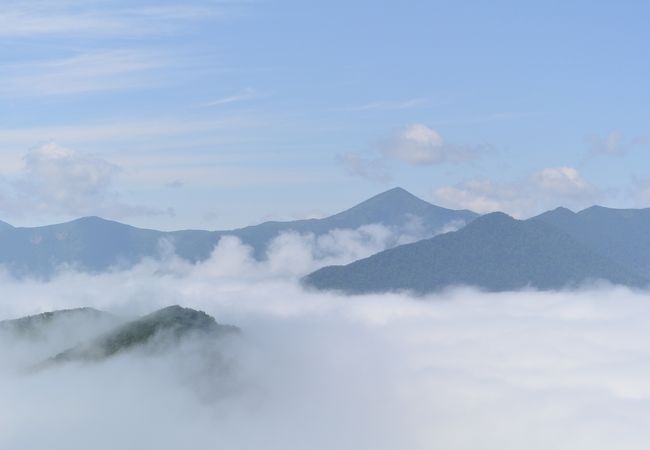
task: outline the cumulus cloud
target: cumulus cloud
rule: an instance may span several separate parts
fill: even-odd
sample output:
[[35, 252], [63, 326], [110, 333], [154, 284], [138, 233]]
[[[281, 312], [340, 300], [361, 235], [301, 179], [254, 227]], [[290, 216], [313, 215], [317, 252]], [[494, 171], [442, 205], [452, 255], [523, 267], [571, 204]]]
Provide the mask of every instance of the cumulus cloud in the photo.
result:
[[478, 158], [478, 154], [476, 150], [465, 147], [447, 143], [437, 131], [423, 124], [413, 124], [399, 130], [388, 145], [383, 149], [386, 155], [414, 166], [464, 162]]
[[523, 218], [559, 206], [578, 208], [589, 206], [602, 198], [602, 193], [594, 186], [585, 180], [575, 168], [569, 167], [556, 167], [542, 169], [521, 180], [506, 182], [498, 182], [487, 180], [468, 180], [453, 186], [445, 186], [435, 189], [433, 193], [433, 200], [449, 207], [470, 209], [480, 213], [486, 213], [496, 211], [502, 211], [519, 218]]
[[397, 130], [391, 138], [381, 146], [381, 152], [375, 156], [367, 157], [355, 152], [348, 152], [337, 155], [337, 159], [347, 170], [350, 174], [373, 181], [386, 182], [391, 179], [391, 167], [395, 160], [405, 163], [411, 166], [421, 166], [438, 165], [448, 163], [466, 163], [478, 159], [487, 148], [486, 146], [466, 146], [453, 144], [445, 141], [437, 131], [423, 124], [413, 124]]
[[113, 217], [122, 217], [138, 215], [155, 215], [168, 213], [148, 208], [122, 203], [114, 184], [121, 171], [119, 167], [99, 157], [67, 148], [54, 143], [48, 143], [28, 151], [24, 156], [22, 169], [16, 177], [5, 180], [6, 191], [3, 207], [7, 213], [16, 215], [28, 211], [32, 214], [54, 215], [59, 216], [102, 215]]
[[521, 196], [518, 191], [516, 186], [505, 183], [499, 183], [488, 180], [480, 180], [475, 179], [465, 181], [453, 186], [443, 186], [435, 189], [433, 193], [433, 200], [438, 203], [444, 206], [460, 209], [468, 209], [481, 214], [497, 211], [507, 212], [512, 215], [517, 217], [521, 217], [524, 209], [528, 209], [528, 201]]
[[555, 168], [546, 168], [537, 172], [532, 175], [532, 180], [535, 185], [546, 192], [553, 193], [565, 196], [582, 196], [586, 194], [590, 194], [594, 188], [590, 184], [586, 182], [575, 168], [567, 167], [557, 167]]
[[466, 224], [461, 221], [451, 221], [440, 229], [432, 232], [425, 227], [420, 218], [413, 216], [402, 225], [389, 227], [378, 224], [365, 225], [355, 229], [336, 229], [320, 235], [312, 233], [284, 232], [272, 239], [265, 251], [262, 260], [257, 260], [253, 255], [253, 249], [234, 236], [225, 236], [220, 239], [210, 258], [196, 267], [177, 259], [167, 259], [166, 265], [171, 264], [177, 270], [184, 267], [183, 272], [199, 271], [226, 276], [234, 275], [255, 279], [267, 279], [271, 278], [296, 279], [324, 266], [347, 264], [395, 246], [410, 243], [439, 234], [457, 230]]
[[[173, 303], [204, 310], [221, 321], [242, 327], [242, 338], [219, 348], [227, 371], [213, 370], [194, 348], [179, 348], [153, 358], [129, 353], [98, 364], [72, 364], [30, 375], [17, 372], [13, 342], [0, 341], [1, 448], [16, 450], [51, 447], [81, 449], [214, 447], [245, 449], [421, 449], [440, 448], [566, 450], [645, 449], [649, 435], [647, 428], [650, 383], [647, 378], [650, 308], [645, 294], [615, 288], [553, 293], [522, 292], [489, 295], [464, 288], [419, 299], [396, 294], [343, 297], [330, 293], [304, 292], [294, 279], [271, 275], [251, 280], [250, 267], [240, 266], [236, 241], [228, 240], [206, 265], [163, 268], [149, 261], [127, 272], [91, 276], [68, 271], [47, 284], [3, 278], [0, 284], [0, 319], [47, 310], [92, 305], [121, 315], [140, 314]], [[38, 348], [21, 346], [23, 357], [35, 357]]]

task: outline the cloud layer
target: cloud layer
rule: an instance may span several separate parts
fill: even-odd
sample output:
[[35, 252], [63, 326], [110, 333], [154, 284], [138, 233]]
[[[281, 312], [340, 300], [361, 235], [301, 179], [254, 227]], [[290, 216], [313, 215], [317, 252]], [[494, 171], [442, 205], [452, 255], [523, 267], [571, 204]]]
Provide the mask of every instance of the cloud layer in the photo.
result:
[[[91, 276], [68, 272], [48, 284], [2, 279], [0, 318], [81, 305], [103, 308], [122, 315], [139, 314], [174, 303], [206, 310], [220, 321], [241, 326], [244, 338], [221, 348], [221, 371], [204, 365], [205, 357], [191, 348], [180, 348], [160, 357], [125, 355], [100, 364], [66, 366], [29, 376], [16, 374], [9, 363], [0, 369], [0, 419], [3, 424], [0, 447], [18, 450], [57, 446], [68, 449], [156, 448], [162, 450], [185, 446], [237, 448], [390, 449], [470, 448], [475, 449], [643, 449], [647, 443], [650, 394], [646, 361], [650, 311], [645, 294], [619, 289], [556, 293], [483, 294], [463, 289], [422, 299], [398, 295], [377, 295], [349, 298], [303, 291], [291, 277], [268, 266], [251, 269], [232, 239], [218, 248], [210, 261], [196, 267], [145, 263], [128, 272]], [[0, 344], [2, 360], [16, 362], [6, 341]], [[280, 251], [291, 251], [286, 243]]]

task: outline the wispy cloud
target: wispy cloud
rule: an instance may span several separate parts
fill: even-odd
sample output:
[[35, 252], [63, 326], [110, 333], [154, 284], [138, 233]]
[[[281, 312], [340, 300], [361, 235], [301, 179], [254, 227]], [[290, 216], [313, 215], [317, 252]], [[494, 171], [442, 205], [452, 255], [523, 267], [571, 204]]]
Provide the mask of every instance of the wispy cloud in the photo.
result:
[[3, 3], [0, 13], [0, 37], [26, 37], [64, 35], [120, 36], [167, 32], [184, 26], [189, 22], [222, 16], [224, 11], [223, 5], [206, 1], [190, 1], [180, 5], [150, 6], [133, 4], [127, 7], [123, 3], [115, 1], [88, 1], [64, 0], [60, 1], [16, 0]]
[[200, 106], [205, 107], [217, 106], [245, 101], [253, 99], [258, 96], [257, 92], [253, 88], [248, 87], [240, 92], [212, 101], [201, 104]]
[[157, 69], [161, 69], [169, 64], [168, 59], [159, 52], [131, 49], [121, 49], [84, 53], [64, 58], [33, 61], [4, 66], [0, 72], [0, 96], [37, 96], [62, 95], [145, 87], [156, 83], [149, 75]]
[[344, 108], [351, 111], [387, 110], [398, 110], [409, 109], [423, 106], [427, 104], [428, 100], [425, 98], [415, 98], [411, 99], [398, 101], [375, 101], [363, 105]]
[[[148, 120], [125, 119], [99, 123], [82, 123], [70, 125], [15, 128], [0, 128], [0, 150], [7, 150], [11, 148], [30, 147], [48, 141], [64, 142], [68, 145], [82, 145], [86, 147], [90, 145], [107, 144], [112, 145], [116, 143], [150, 141], [157, 137], [167, 140], [174, 136], [182, 137], [186, 142], [188, 137], [219, 132], [222, 137], [226, 130], [235, 132], [261, 124], [253, 118], [230, 117], [222, 118], [217, 117], [198, 120], [185, 119], [155, 118]], [[155, 140], [157, 145], [164, 143], [159, 140]]]

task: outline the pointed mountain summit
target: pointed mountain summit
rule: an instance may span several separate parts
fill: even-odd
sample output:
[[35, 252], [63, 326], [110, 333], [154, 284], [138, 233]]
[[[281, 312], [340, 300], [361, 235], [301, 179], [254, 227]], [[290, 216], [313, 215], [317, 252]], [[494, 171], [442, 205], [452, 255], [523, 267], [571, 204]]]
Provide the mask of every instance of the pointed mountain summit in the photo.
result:
[[400, 225], [404, 218], [409, 216], [418, 217], [432, 227], [442, 228], [451, 221], [458, 220], [469, 222], [479, 215], [467, 210], [453, 210], [433, 205], [419, 198], [400, 187], [396, 187], [375, 196], [345, 211], [325, 219], [331, 227], [338, 222], [347, 228], [358, 227], [368, 223], [380, 223], [386, 225]]
[[648, 285], [648, 280], [585, 246], [567, 234], [541, 221], [518, 221], [503, 213], [491, 213], [476, 219], [470, 224], [456, 232], [439, 235], [433, 238], [394, 248], [344, 266], [332, 266], [321, 269], [304, 278], [304, 283], [317, 289], [334, 290], [355, 294], [408, 290], [420, 293], [432, 292], [455, 286], [472, 286], [488, 291], [508, 291], [526, 288], [552, 290], [578, 286], [588, 281], [605, 280], [612, 283], [638, 287]]
[[377, 224], [395, 228], [403, 227], [416, 228], [419, 236], [426, 237], [431, 236], [449, 227], [458, 228], [476, 218], [477, 214], [465, 210], [457, 211], [439, 207], [426, 202], [400, 188], [394, 188], [365, 201], [345, 211], [326, 218], [280, 222], [266, 222], [258, 225], [232, 230], [219, 231], [187, 230], [168, 232], [138, 228], [98, 217], [85, 217], [64, 223], [40, 227], [26, 228], [0, 227], [0, 263], [12, 273], [19, 276], [49, 277], [61, 267], [92, 272], [130, 268], [144, 258], [159, 258], [161, 254], [161, 243], [166, 242], [172, 245], [177, 255], [193, 263], [207, 259], [221, 237], [228, 235], [239, 237], [243, 243], [252, 247], [256, 258], [264, 259], [268, 245], [279, 233], [291, 231], [321, 235], [336, 229], [355, 229], [365, 225]]
[[237, 236], [246, 244], [253, 246], [256, 256], [261, 257], [268, 243], [281, 232], [292, 231], [302, 233], [325, 234], [335, 229], [355, 229], [365, 225], [376, 224], [392, 227], [406, 227], [415, 225], [419, 227], [423, 237], [434, 235], [450, 226], [459, 227], [474, 220], [479, 214], [466, 210], [453, 210], [437, 206], [420, 199], [402, 188], [397, 187], [379, 194], [355, 206], [337, 214], [320, 219], [313, 219], [284, 222], [269, 222], [224, 233]]

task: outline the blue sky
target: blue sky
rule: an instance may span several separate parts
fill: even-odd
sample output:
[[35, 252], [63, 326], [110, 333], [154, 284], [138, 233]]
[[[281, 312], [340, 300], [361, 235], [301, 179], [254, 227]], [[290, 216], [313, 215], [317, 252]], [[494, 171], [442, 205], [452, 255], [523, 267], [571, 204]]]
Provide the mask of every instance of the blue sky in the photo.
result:
[[595, 203], [618, 207], [650, 207], [650, 164], [648, 131], [650, 63], [646, 54], [650, 8], [645, 2], [509, 2], [231, 1], [7, 0], [0, 13], [0, 218], [18, 225], [40, 224], [94, 214], [152, 228], [229, 228], [271, 219], [290, 219], [334, 213], [385, 189], [400, 185], [426, 200], [449, 207], [505, 211], [522, 218], [563, 204], [577, 210]]

